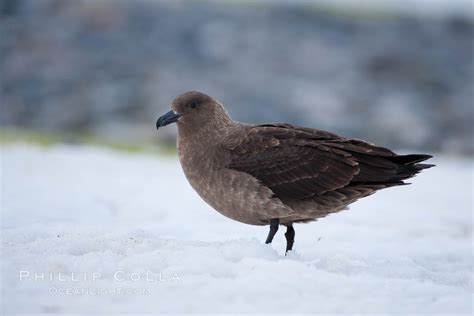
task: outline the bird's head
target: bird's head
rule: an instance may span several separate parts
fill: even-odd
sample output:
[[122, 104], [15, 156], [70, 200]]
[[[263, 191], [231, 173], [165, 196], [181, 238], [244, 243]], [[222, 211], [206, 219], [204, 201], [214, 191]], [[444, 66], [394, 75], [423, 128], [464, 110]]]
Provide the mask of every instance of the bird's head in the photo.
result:
[[178, 126], [189, 130], [196, 131], [201, 127], [216, 122], [230, 120], [229, 116], [220, 102], [213, 98], [203, 93], [195, 91], [189, 91], [180, 95], [173, 100], [171, 106], [171, 111], [158, 118], [156, 125], [157, 129], [175, 122], [178, 123]]

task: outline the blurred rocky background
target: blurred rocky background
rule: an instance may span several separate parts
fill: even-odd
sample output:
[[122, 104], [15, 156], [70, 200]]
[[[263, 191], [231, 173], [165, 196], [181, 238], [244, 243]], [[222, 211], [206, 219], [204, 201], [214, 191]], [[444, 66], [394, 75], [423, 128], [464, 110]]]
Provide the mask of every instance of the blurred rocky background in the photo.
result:
[[282, 121], [315, 127], [401, 149], [473, 155], [473, 56], [474, 22], [471, 1], [420, 1], [426, 6], [415, 6], [416, 1], [401, 1], [405, 6], [384, 8], [383, 2], [358, 1], [285, 2], [225, 1], [79, 0], [0, 0], [0, 121], [2, 128], [98, 135], [120, 141], [173, 140], [174, 127], [155, 132], [156, 117], [167, 110], [173, 97], [187, 90], [200, 90], [221, 99], [235, 119], [252, 122]]

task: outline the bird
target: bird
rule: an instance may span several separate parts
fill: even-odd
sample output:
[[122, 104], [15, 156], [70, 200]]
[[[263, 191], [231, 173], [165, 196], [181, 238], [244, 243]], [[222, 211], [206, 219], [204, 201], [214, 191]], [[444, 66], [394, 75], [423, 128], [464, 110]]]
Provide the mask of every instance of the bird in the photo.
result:
[[398, 155], [391, 150], [362, 140], [343, 137], [327, 131], [283, 123], [250, 124], [234, 121], [219, 100], [199, 91], [188, 91], [176, 97], [171, 103], [171, 110], [157, 119], [156, 125], [157, 129], [176, 122], [178, 131], [177, 148], [180, 164], [190, 185], [207, 204], [223, 215], [233, 220], [250, 225], [270, 226], [265, 244], [271, 243], [280, 226], [286, 227], [286, 254], [293, 249], [295, 238], [294, 224], [311, 222], [328, 215], [347, 209], [349, 205], [382, 189], [409, 184], [405, 180], [434, 165], [421, 163], [433, 156], [425, 154], [414, 154]]

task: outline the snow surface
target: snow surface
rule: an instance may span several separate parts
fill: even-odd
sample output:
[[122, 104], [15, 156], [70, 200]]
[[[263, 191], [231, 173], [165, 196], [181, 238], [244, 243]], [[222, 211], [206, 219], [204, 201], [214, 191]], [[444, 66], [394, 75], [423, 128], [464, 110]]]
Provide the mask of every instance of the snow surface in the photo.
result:
[[268, 228], [250, 226], [231, 221], [208, 207], [187, 184], [176, 157], [122, 153], [94, 147], [61, 145], [45, 148], [22, 144], [2, 146], [2, 276], [3, 294], [2, 310], [4, 314], [23, 313], [76, 313], [100, 315], [106, 313], [208, 313], [212, 312], [293, 313], [350, 313], [472, 314], [472, 175], [474, 168], [472, 161], [452, 158], [433, 159], [437, 167], [426, 171], [413, 180], [413, 185], [385, 190], [354, 204], [350, 210], [329, 216], [316, 222], [296, 226], [296, 251], [285, 258], [283, 253], [285, 242], [282, 228], [271, 246], [263, 243]]

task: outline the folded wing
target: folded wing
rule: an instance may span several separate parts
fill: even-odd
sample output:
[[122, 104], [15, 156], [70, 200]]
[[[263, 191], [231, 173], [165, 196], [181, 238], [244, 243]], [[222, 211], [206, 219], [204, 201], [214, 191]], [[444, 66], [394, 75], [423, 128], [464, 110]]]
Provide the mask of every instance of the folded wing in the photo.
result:
[[325, 195], [329, 192], [339, 191], [343, 188], [370, 186], [381, 188], [404, 184], [403, 180], [433, 165], [415, 164], [432, 157], [428, 155], [397, 155], [386, 148], [378, 147], [363, 141], [348, 139], [320, 130], [300, 127], [287, 124], [266, 124], [262, 125], [249, 126], [245, 138], [233, 139], [229, 140], [227, 149], [231, 152], [227, 167], [238, 171], [245, 172], [253, 176], [273, 191], [276, 197], [284, 201], [302, 200]]

